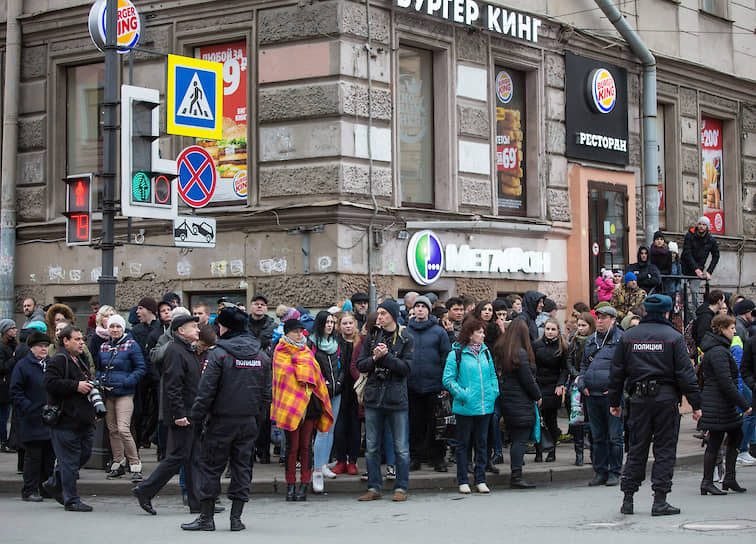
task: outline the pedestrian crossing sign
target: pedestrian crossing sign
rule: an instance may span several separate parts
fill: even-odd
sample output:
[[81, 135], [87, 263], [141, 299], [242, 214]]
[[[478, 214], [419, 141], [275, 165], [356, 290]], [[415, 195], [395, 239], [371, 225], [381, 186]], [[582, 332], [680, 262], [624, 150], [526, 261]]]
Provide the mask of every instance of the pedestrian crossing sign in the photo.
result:
[[168, 55], [168, 76], [167, 99], [168, 106], [167, 133], [213, 140], [218, 140], [222, 138], [223, 64], [193, 58], [174, 55]]

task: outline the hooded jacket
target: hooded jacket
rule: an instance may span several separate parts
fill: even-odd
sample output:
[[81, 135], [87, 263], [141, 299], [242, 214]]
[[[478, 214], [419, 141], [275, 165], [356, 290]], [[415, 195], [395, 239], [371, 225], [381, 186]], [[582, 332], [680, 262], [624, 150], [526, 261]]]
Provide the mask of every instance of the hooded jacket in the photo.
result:
[[95, 359], [96, 378], [103, 384], [102, 396], [120, 396], [133, 395], [139, 382], [145, 374], [146, 368], [141, 349], [127, 331], [115, 342], [111, 339], [102, 343]]
[[[708, 230], [704, 236], [699, 236], [696, 232], [696, 228], [692, 227], [685, 235], [681, 257], [683, 275], [696, 276], [695, 269], [704, 270], [712, 274], [716, 267], [720, 257], [719, 246], [717, 241]], [[709, 266], [705, 268], [706, 261], [709, 255], [711, 255]]]
[[595, 282], [597, 297], [598, 302], [606, 301], [607, 302], [611, 300], [614, 291], [615, 285], [612, 278], [604, 278], [601, 274], [596, 278]]
[[218, 339], [214, 349], [208, 351], [207, 366], [201, 377], [197, 395], [192, 406], [191, 413], [191, 421], [202, 421], [208, 415], [213, 419], [246, 419], [255, 418], [266, 411], [271, 401], [272, 373], [271, 359], [259, 349], [258, 343], [246, 332], [236, 335], [227, 333], [224, 337]]
[[613, 358], [623, 336], [623, 332], [616, 324], [604, 335], [597, 331], [590, 335], [586, 341], [581, 362], [581, 373], [577, 383], [579, 390], [583, 391], [587, 387], [591, 396], [602, 396], [608, 390], [610, 373]]
[[42, 409], [47, 401], [47, 394], [43, 384], [45, 362], [37, 359], [30, 351], [14, 367], [11, 379], [10, 392], [14, 407], [20, 426], [20, 431], [19, 435], [22, 442], [28, 442], [38, 440], [50, 440], [50, 429], [41, 422]]
[[538, 328], [535, 321], [539, 313], [537, 309], [539, 301], [546, 298], [546, 295], [537, 291], [530, 290], [525, 292], [522, 301], [522, 312], [516, 315], [515, 319], [523, 319], [526, 323], [528, 327], [531, 342], [535, 342], [538, 338]]
[[[491, 354], [486, 345], [482, 344], [477, 356], [466, 345], [463, 349], [456, 343], [453, 350], [448, 353], [443, 373], [443, 385], [453, 396], [452, 412], [459, 415], [470, 416], [492, 414], [494, 410], [494, 403], [499, 394], [498, 381]], [[457, 362], [457, 349], [461, 350], [459, 366]]]
[[405, 331], [413, 340], [414, 350], [413, 363], [408, 381], [408, 389], [419, 394], [438, 392], [442, 390], [442, 377], [447, 356], [451, 350], [451, 345], [447, 333], [438, 323], [436, 317], [431, 315], [426, 321], [411, 319]]
[[[628, 271], [633, 272], [637, 277], [638, 286], [650, 294], [652, 290], [660, 290], [662, 285], [661, 274], [658, 268], [651, 262], [649, 248], [646, 246], [639, 246], [637, 254], [637, 262], [629, 266]], [[642, 249], [649, 253], [645, 262], [641, 262], [641, 253]]]
[[702, 412], [701, 425], [703, 429], [718, 431], [736, 428], [742, 425], [742, 415], [738, 412], [738, 408], [745, 412], [750, 405], [738, 390], [738, 367], [730, 349], [731, 341], [724, 337], [709, 331], [702, 340], [702, 349], [704, 353], [702, 364], [704, 383], [701, 408]]

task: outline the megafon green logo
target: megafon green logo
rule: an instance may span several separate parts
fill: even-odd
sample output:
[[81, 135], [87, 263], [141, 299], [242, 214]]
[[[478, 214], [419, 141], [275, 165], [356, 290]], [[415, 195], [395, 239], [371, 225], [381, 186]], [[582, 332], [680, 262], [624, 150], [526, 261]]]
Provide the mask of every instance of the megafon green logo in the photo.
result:
[[444, 265], [444, 260], [443, 247], [439, 238], [432, 231], [426, 230], [414, 234], [409, 242], [407, 253], [407, 258], [408, 268], [411, 276], [414, 281], [421, 285], [428, 285], [433, 283], [441, 277]]

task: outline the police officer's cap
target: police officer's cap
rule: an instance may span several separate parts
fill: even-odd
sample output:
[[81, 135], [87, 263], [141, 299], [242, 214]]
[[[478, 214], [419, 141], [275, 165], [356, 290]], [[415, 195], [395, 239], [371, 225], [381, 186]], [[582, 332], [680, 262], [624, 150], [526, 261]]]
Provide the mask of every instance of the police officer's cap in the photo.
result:
[[673, 306], [672, 299], [666, 295], [655, 294], [647, 297], [644, 300], [644, 306], [647, 313], [651, 313], [662, 314], [671, 311]]

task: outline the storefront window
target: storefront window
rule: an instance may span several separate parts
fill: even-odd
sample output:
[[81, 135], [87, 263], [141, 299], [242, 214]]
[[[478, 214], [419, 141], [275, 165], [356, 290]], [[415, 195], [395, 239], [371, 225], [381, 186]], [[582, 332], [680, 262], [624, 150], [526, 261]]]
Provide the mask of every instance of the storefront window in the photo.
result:
[[524, 152], [525, 146], [525, 135], [523, 131], [525, 124], [525, 76], [522, 72], [498, 66], [495, 71], [496, 121], [496, 174], [498, 206], [499, 213], [503, 215], [526, 215], [525, 162]]
[[[66, 153], [66, 175], [103, 172], [103, 140], [104, 63], [93, 64], [71, 67], [67, 70], [66, 121], [67, 138]], [[95, 176], [97, 191], [96, 207], [101, 208], [102, 191], [101, 178]]]
[[433, 91], [433, 54], [429, 51], [407, 47], [400, 47], [399, 52], [399, 134], [400, 178], [402, 201], [404, 205], [432, 206], [434, 202], [434, 168]]
[[723, 124], [721, 120], [705, 117], [701, 118], [702, 166], [702, 198], [704, 206], [704, 214], [711, 220], [711, 232], [718, 233], [724, 233], [724, 222], [725, 218], [724, 203], [724, 184], [722, 175], [723, 169], [723, 146], [722, 142], [723, 134]]

